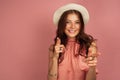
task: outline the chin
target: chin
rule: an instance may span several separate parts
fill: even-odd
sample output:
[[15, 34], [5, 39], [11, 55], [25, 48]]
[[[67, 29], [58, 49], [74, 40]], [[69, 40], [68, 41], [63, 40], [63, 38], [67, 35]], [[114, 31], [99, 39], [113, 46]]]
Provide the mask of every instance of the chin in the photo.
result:
[[76, 35], [71, 35], [70, 37], [70, 35], [67, 37], [72, 38], [76, 38]]

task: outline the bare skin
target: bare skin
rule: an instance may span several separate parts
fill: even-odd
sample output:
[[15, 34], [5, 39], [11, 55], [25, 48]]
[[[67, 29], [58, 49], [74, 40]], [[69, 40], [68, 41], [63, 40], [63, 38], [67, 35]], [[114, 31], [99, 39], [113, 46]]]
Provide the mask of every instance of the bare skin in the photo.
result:
[[[56, 51], [52, 52], [53, 46], [51, 46], [50, 54], [49, 61], [50, 61], [49, 68], [49, 73], [48, 80], [57, 80], [58, 71], [57, 73], [58, 69], [58, 61], [59, 53], [63, 52], [65, 48], [64, 45], [61, 44], [61, 41], [58, 37], [56, 44], [54, 48], [54, 50]], [[97, 52], [94, 52], [98, 50], [92, 45], [91, 46], [89, 49], [89, 55], [87, 59], [86, 57], [86, 62], [90, 68], [89, 69], [86, 75], [86, 80], [96, 80], [96, 71], [95, 71], [97, 63], [97, 55], [95, 53]]]
[[[52, 46], [50, 47], [49, 52], [50, 56], [49, 54], [49, 71], [48, 80], [57, 80], [58, 74], [58, 62], [59, 54], [64, 52], [65, 51], [65, 47], [62, 43], [61, 45], [61, 41], [58, 37], [56, 43], [54, 47]], [[86, 74], [86, 79], [84, 80], [96, 80], [96, 71], [95, 71], [97, 63], [97, 53], [96, 55], [97, 51], [96, 44], [97, 43], [93, 42], [88, 50], [89, 50], [88, 52], [88, 56], [85, 61], [86, 61], [86, 62], [89, 67], [89, 69], [87, 73]], [[75, 39], [79, 32], [81, 28], [81, 24], [79, 19], [77, 15], [73, 13], [74, 14], [70, 14], [68, 15], [65, 29], [65, 33], [69, 39]], [[54, 53], [53, 51], [54, 48]]]

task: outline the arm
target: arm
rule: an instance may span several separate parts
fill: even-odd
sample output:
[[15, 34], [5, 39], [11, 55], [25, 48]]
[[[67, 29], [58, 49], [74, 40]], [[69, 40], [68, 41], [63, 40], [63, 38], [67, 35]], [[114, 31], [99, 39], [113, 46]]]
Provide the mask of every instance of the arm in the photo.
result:
[[92, 66], [93, 67], [90, 67], [86, 75], [86, 80], [96, 80], [96, 67]]
[[49, 67], [48, 76], [48, 80], [57, 80], [57, 76], [58, 74], [57, 75], [58, 71], [57, 73], [58, 69], [58, 60], [57, 56], [54, 55], [53, 51], [53, 47], [52, 45], [49, 49]]
[[89, 67], [89, 69], [86, 74], [86, 80], [96, 80], [96, 71], [97, 59], [96, 57], [88, 57], [87, 59], [87, 63]]
[[94, 42], [92, 42], [91, 46], [90, 46], [87, 60], [87, 63], [89, 67], [89, 69], [86, 75], [86, 80], [96, 80], [96, 72], [97, 58], [97, 54], [98, 56], [97, 52], [96, 43]]
[[49, 69], [48, 76], [48, 80], [57, 80], [58, 76], [58, 63], [59, 53], [62, 53], [63, 52], [65, 47], [63, 47], [65, 46], [61, 44], [61, 41], [58, 37], [56, 43], [54, 47], [52, 45], [49, 49], [49, 55], [50, 53], [49, 58]]

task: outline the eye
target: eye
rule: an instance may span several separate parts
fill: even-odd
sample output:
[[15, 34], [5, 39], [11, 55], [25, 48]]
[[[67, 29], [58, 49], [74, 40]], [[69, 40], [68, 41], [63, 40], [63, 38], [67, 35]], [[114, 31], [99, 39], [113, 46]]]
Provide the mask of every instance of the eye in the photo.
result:
[[77, 21], [76, 24], [80, 24], [80, 21]]
[[71, 21], [66, 21], [66, 24], [69, 24], [70, 22]]

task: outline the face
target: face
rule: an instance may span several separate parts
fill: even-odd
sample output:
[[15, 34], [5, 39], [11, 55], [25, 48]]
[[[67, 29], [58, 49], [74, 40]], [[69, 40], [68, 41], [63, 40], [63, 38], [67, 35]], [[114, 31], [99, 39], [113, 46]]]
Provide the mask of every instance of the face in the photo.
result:
[[66, 22], [65, 33], [69, 39], [75, 39], [78, 34], [80, 30], [80, 25], [81, 27], [80, 21], [78, 17], [75, 13], [72, 13], [68, 15], [67, 18]]

